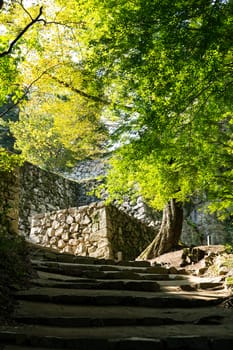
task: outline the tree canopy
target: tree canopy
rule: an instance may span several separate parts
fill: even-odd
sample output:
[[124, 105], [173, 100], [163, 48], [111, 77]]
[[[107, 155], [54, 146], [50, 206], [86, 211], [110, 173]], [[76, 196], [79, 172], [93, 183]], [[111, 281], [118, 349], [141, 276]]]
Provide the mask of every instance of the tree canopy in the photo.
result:
[[[93, 156], [101, 152], [100, 146], [105, 142], [107, 131], [100, 118], [100, 111], [102, 107], [101, 94], [101, 88], [95, 76], [86, 73], [81, 57], [81, 53], [77, 36], [81, 26], [80, 22], [76, 20], [75, 16], [71, 17], [72, 3], [65, 7], [56, 3], [45, 1], [22, 1], [5, 1], [1, 13], [2, 33], [1, 37], [2, 47], [0, 54], [1, 63], [6, 62], [14, 68], [13, 72], [7, 67], [1, 66], [5, 75], [0, 76], [4, 81], [1, 87], [1, 103], [5, 102], [7, 97], [11, 96], [15, 104], [20, 104], [20, 111], [19, 122], [9, 123], [16, 140], [16, 147], [21, 150], [23, 156], [33, 163], [55, 170], [68, 166], [74, 165], [77, 160], [84, 157]], [[15, 80], [17, 86], [11, 86]]]
[[[87, 20], [85, 34], [88, 38], [91, 67], [102, 74], [102, 80], [110, 99], [114, 102], [113, 111], [118, 115], [120, 125], [115, 134], [121, 145], [112, 161], [113, 166], [108, 176], [108, 189], [114, 198], [134, 189], [141, 193], [154, 207], [161, 208], [172, 198], [184, 202], [192, 196], [205, 193], [212, 202], [212, 209], [226, 210], [227, 214], [232, 213], [232, 160], [232, 134], [233, 126], [232, 103], [233, 81], [232, 77], [233, 63], [232, 59], [233, 7], [232, 1], [147, 1], [98, 1], [94, 0], [87, 3], [83, 18]], [[85, 4], [81, 2], [82, 11]]]

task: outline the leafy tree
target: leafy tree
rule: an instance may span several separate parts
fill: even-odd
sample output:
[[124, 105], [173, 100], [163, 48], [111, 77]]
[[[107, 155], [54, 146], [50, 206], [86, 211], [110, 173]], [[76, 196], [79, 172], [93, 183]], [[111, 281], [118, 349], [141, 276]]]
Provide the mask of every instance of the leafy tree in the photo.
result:
[[[78, 159], [82, 159], [88, 156], [97, 156], [100, 152], [100, 146], [105, 141], [106, 133], [106, 129], [100, 122], [97, 112], [99, 109], [96, 103], [91, 103], [88, 99], [78, 96], [74, 93], [70, 93], [66, 90], [63, 95], [59, 94], [55, 95], [48, 92], [41, 96], [33, 96], [21, 110], [22, 117], [19, 122], [10, 124], [16, 140], [16, 147], [22, 150], [23, 154], [28, 160], [34, 164], [38, 164], [49, 169], [58, 170], [75, 165]], [[35, 101], [38, 103], [38, 108], [34, 109]], [[22, 129], [24, 132], [22, 136]]]
[[[65, 8], [65, 16], [63, 11], [64, 5], [60, 6], [54, 1], [29, 2], [18, 0], [20, 1], [7, 1], [5, 10], [1, 12], [4, 34], [5, 46], [0, 54], [0, 58], [14, 61], [16, 74], [15, 79], [19, 86], [18, 91], [14, 90], [14, 98], [15, 104], [20, 104], [20, 111], [19, 122], [10, 123], [10, 129], [17, 141], [16, 146], [27, 160], [44, 167], [56, 170], [73, 165], [77, 159], [98, 154], [100, 150], [100, 146], [106, 139], [107, 131], [100, 119], [99, 111], [103, 104], [99, 96], [100, 86], [96, 77], [86, 73], [82, 61], [80, 45], [77, 41], [77, 36], [81, 26], [80, 22], [76, 22], [73, 13], [73, 7], [71, 2]], [[3, 96], [9, 96], [8, 91], [4, 91]]]
[[151, 245], [141, 256], [145, 258], [156, 256], [172, 249], [178, 242], [182, 226], [182, 204], [194, 195], [207, 195], [212, 201], [212, 209], [229, 214], [232, 210], [232, 92], [233, 88], [232, 71], [233, 66], [232, 57], [233, 5], [232, 1], [161, 1], [100, 1], [95, 0], [87, 2], [79, 1], [85, 27], [81, 37], [88, 42], [89, 68], [101, 74], [106, 93], [112, 102], [110, 111], [119, 116], [119, 126], [113, 135], [121, 143], [111, 162], [112, 166], [107, 179], [107, 187], [111, 198], [121, 198], [123, 193], [140, 193], [156, 208], [164, 208], [162, 225], [159, 233]]
[[[119, 124], [112, 136], [114, 146], [119, 145], [111, 162], [112, 166], [107, 178], [107, 188], [111, 199], [121, 198], [123, 193], [140, 194], [155, 208], [164, 209], [164, 217], [160, 232], [144, 257], [151, 257], [172, 249], [177, 243], [182, 229], [182, 204], [196, 194], [211, 199], [212, 210], [218, 210], [222, 215], [232, 213], [232, 67], [233, 4], [231, 0], [200, 1], [117, 0], [89, 0], [47, 1], [33, 2], [29, 8], [24, 1], [9, 1], [10, 10], [5, 12], [4, 17], [9, 24], [6, 35], [7, 41], [17, 28], [19, 33], [2, 52], [0, 59], [9, 59], [18, 55], [21, 59], [16, 66], [21, 89], [17, 99], [23, 103], [19, 124], [13, 128], [18, 137], [18, 145], [26, 156], [35, 159], [38, 142], [42, 146], [38, 153], [43, 164], [48, 164], [51, 157], [58, 157], [65, 150], [77, 156], [77, 144], [81, 154], [95, 154], [99, 140], [97, 135], [101, 135], [101, 144], [106, 138], [99, 115], [116, 120]], [[68, 134], [66, 126], [75, 133]], [[34, 136], [39, 129], [38, 138]], [[28, 150], [28, 141], [32, 146]], [[30, 101], [24, 100], [27, 95]]]

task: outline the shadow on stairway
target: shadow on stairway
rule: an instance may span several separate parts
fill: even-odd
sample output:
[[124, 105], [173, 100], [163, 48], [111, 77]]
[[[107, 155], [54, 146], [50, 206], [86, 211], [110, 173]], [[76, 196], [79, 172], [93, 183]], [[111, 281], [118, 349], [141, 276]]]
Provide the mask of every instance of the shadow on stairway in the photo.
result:
[[224, 344], [226, 349], [230, 349], [233, 338], [232, 324], [233, 318], [231, 310], [223, 307], [221, 302], [226, 298], [226, 293], [221, 282], [214, 279], [176, 273], [158, 264], [152, 265], [147, 261], [124, 261], [118, 262], [108, 259], [100, 259], [63, 254], [34, 245], [30, 245], [30, 258], [35, 272], [31, 279], [29, 288], [19, 290], [14, 294], [17, 304], [12, 318], [13, 324], [2, 326], [0, 330], [0, 350], [45, 349], [74, 349], [85, 350], [92, 349], [98, 346], [102, 349], [157, 349], [219, 349], [219, 343]]

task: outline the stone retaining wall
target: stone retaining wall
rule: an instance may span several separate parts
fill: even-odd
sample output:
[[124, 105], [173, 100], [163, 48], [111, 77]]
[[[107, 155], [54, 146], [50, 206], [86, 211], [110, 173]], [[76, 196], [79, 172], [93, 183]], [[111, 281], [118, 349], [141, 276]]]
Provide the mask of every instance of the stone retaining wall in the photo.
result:
[[[94, 202], [103, 200], [90, 193], [101, 181], [93, 178], [88, 180], [72, 180], [56, 174], [41, 169], [29, 163], [25, 163], [16, 177], [9, 177], [5, 174], [0, 174], [0, 198], [3, 208], [6, 202], [5, 196], [9, 196], [9, 202], [11, 207], [9, 221], [11, 231], [17, 231], [18, 222], [17, 218], [19, 215], [19, 233], [27, 238], [30, 234], [31, 220], [33, 215], [50, 212], [71, 207], [76, 207], [88, 205]], [[181, 239], [185, 244], [206, 244], [209, 237], [211, 244], [224, 244], [225, 242], [232, 243], [232, 230], [229, 234], [223, 223], [219, 222], [214, 216], [207, 215], [195, 204], [185, 213], [185, 217], [183, 231]], [[130, 219], [137, 218], [143, 223], [156, 229], [160, 226], [161, 218], [161, 213], [150, 208], [140, 196], [134, 204], [127, 198], [121, 205], [113, 203], [119, 210], [129, 215]]]
[[29, 163], [25, 163], [23, 167], [20, 170], [20, 195], [19, 218], [19, 233], [27, 237], [30, 233], [31, 221], [32, 216], [39, 213], [43, 213], [69, 207], [77, 206], [78, 190], [78, 183], [70, 181], [58, 175], [41, 169]]
[[0, 228], [3, 229], [3, 228], [9, 232], [14, 234], [18, 232], [19, 209], [19, 174], [17, 169], [13, 172], [0, 172]]
[[[83, 181], [76, 181], [66, 178], [54, 173], [46, 171], [36, 166], [26, 162], [21, 168], [16, 170], [17, 176], [6, 173], [0, 175], [0, 194], [1, 204], [7, 202], [3, 197], [8, 195], [10, 206], [15, 208], [15, 214], [11, 208], [11, 217], [10, 221], [16, 232], [18, 228], [20, 234], [26, 237], [30, 235], [31, 220], [34, 215], [55, 211], [72, 207], [76, 207], [88, 205], [94, 202], [103, 200], [103, 198], [98, 198], [90, 192], [99, 185], [100, 180], [95, 179], [91, 179]], [[158, 213], [149, 210], [140, 197], [137, 202], [133, 204], [126, 200], [123, 204], [118, 205], [119, 209], [125, 212], [131, 217], [135, 217], [147, 224], [158, 222]], [[16, 215], [13, 220], [12, 215]]]
[[108, 232], [112, 232], [111, 238], [111, 242], [114, 248], [114, 252], [122, 252], [123, 260], [128, 260], [135, 259], [151, 242], [154, 238], [159, 229], [160, 224], [157, 228], [145, 224], [141, 221], [126, 214], [124, 211], [120, 210], [116, 207], [111, 205], [106, 207], [106, 216], [107, 226]]
[[81, 161], [77, 163], [76, 167], [73, 168], [71, 172], [65, 174], [66, 177], [75, 180], [84, 180], [95, 179], [101, 176], [105, 176], [108, 168], [108, 156], [103, 156], [102, 158], [98, 159], [88, 159]]
[[112, 206], [106, 206], [101, 202], [95, 202], [90, 205], [77, 208], [72, 208], [39, 215], [35, 215], [32, 219], [32, 226], [30, 234], [30, 239], [32, 242], [56, 249], [61, 252], [66, 252], [82, 256], [89, 256], [98, 258], [111, 259], [122, 258], [128, 260], [134, 260], [139, 254], [151, 241], [155, 235], [154, 229], [148, 227], [136, 219], [128, 218], [130, 217]]
[[[93, 179], [79, 181], [72, 180], [51, 172], [46, 171], [29, 163], [25, 163], [23, 167], [20, 170], [20, 196], [19, 219], [19, 231], [21, 235], [28, 237], [30, 232], [31, 223], [31, 219], [33, 215], [74, 207], [85, 206], [97, 201], [102, 201], [105, 197], [98, 198], [91, 192], [100, 184], [101, 180]], [[120, 210], [125, 212], [131, 217], [137, 218], [144, 223], [155, 227], [159, 227], [161, 214], [151, 209], [142, 200], [140, 196], [135, 203], [131, 203], [130, 200], [126, 200], [120, 205], [115, 204]]]

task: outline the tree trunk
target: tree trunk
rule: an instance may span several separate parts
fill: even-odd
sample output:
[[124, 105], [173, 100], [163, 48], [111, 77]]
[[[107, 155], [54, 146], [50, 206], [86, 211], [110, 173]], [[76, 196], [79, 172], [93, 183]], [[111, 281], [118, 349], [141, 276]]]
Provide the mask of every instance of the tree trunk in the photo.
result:
[[154, 239], [146, 249], [138, 256], [137, 260], [145, 260], [152, 259], [162, 254], [166, 253], [170, 251], [177, 246], [181, 235], [182, 230], [183, 218], [183, 210], [182, 203], [176, 202], [176, 200], [172, 198], [163, 210], [163, 214], [161, 226], [159, 232]]

